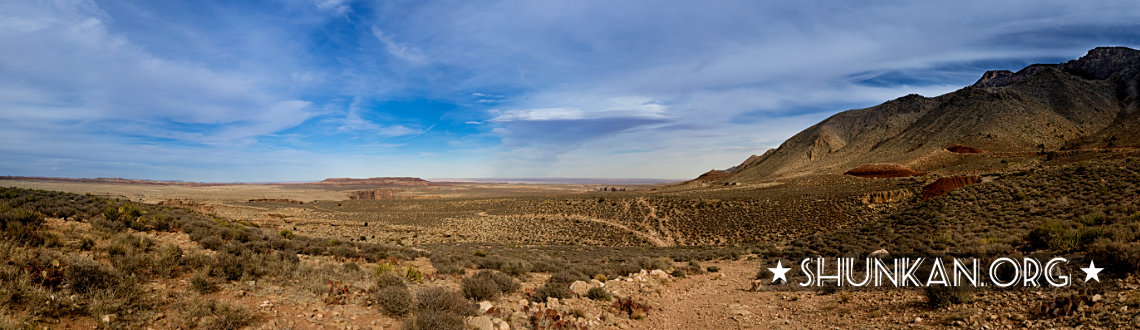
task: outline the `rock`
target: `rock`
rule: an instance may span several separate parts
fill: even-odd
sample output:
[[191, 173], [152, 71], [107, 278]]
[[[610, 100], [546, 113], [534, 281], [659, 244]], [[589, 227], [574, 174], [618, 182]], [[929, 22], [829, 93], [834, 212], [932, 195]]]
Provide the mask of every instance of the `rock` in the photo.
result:
[[749, 306], [738, 304], [731, 304], [728, 306], [728, 310], [732, 315], [747, 316], [753, 314], [745, 308]]
[[269, 300], [265, 300], [258, 306], [261, 308], [269, 308], [273, 307], [273, 305]]
[[590, 288], [589, 284], [583, 281], [575, 281], [569, 287], [572, 292], [576, 295], [581, 296], [585, 296]]
[[873, 258], [875, 258], [884, 259], [889, 257], [889, 252], [884, 249], [880, 249], [870, 253], [868, 257]]
[[915, 317], [914, 322], [915, 323], [921, 323], [923, 320], [923, 318], [921, 317]]
[[502, 322], [498, 324], [498, 330], [510, 330], [510, 324], [506, 322]]
[[491, 317], [487, 316], [477, 316], [479, 317], [474, 317], [468, 320], [467, 325], [468, 323], [469, 328], [481, 330], [494, 330], [494, 326], [492, 322]]
[[481, 301], [478, 303], [479, 309], [479, 313], [481, 314], [485, 314], [489, 310], [494, 307], [493, 304], [487, 301]]
[[103, 323], [108, 324], [114, 322], [117, 318], [117, 314], [104, 314], [101, 319]]
[[750, 291], [760, 291], [763, 287], [763, 280], [752, 280], [751, 283]]
[[1091, 299], [1091, 301], [1095, 303], [1100, 301], [1103, 299], [1102, 295], [1098, 294], [1095, 294]]
[[590, 284], [591, 288], [600, 287], [605, 287], [605, 283], [595, 279], [594, 279], [590, 281]]
[[670, 277], [670, 275], [664, 271], [659, 269], [654, 269], [649, 273], [650, 275], [659, 279], [666, 279]]

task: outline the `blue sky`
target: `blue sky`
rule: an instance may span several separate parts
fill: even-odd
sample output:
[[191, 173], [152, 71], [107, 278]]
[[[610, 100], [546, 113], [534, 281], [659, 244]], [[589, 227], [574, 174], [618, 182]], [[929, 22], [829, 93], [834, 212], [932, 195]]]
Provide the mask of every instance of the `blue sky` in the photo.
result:
[[912, 92], [932, 97], [968, 85], [988, 69], [1017, 69], [1034, 62], [1055, 63], [1081, 56], [1092, 47], [1105, 45], [1140, 46], [1140, 3], [1133, 1], [964, 1], [928, 3], [909, 1], [832, 2], [828, 1], [374, 1], [331, 0], [227, 1], [0, 1], [0, 139], [0, 175], [133, 178], [205, 181], [247, 181], [316, 180], [328, 177], [415, 176], [429, 178], [508, 177], [691, 178], [711, 168], [727, 168], [777, 145], [793, 134], [838, 111], [874, 105]]

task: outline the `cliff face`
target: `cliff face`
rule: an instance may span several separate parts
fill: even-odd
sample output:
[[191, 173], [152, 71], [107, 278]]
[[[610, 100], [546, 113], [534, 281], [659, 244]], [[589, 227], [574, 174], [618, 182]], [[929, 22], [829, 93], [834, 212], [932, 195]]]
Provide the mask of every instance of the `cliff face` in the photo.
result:
[[1081, 58], [1060, 64], [1035, 64], [1018, 71], [988, 71], [971, 86], [937, 97], [909, 95], [869, 108], [841, 112], [791, 137], [778, 148], [729, 169], [723, 180], [748, 182], [819, 173], [842, 173], [865, 164], [886, 163], [908, 167], [920, 173], [943, 165], [930, 159], [951, 159], [947, 154], [960, 154], [964, 151], [995, 152], [1035, 152], [1043, 144], [1047, 149], [1140, 146], [1140, 115], [1138, 107], [1140, 79], [1140, 51], [1122, 47], [1094, 48]]

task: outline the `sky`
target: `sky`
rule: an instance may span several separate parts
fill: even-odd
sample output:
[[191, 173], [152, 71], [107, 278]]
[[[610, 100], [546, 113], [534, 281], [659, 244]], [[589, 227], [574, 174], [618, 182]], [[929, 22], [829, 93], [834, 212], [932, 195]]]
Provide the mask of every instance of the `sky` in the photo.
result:
[[1140, 47], [1140, 1], [753, 1], [585, 1], [365, 1], [361, 0], [183, 1], [0, 0], [0, 149], [0, 176], [106, 177], [217, 182], [307, 181], [333, 177], [513, 178], [548, 177], [686, 179], [712, 169], [726, 169], [778, 145], [797, 132], [840, 111], [871, 106], [912, 93], [935, 97], [973, 83], [987, 69], [1016, 70], [1033, 63], [1058, 63], [1079, 57], [1095, 46]]

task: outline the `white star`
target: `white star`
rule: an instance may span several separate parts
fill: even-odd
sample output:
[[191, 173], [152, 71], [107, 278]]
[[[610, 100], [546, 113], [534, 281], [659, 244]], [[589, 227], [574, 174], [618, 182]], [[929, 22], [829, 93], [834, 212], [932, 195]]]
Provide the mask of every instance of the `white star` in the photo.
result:
[[1095, 267], [1095, 263], [1092, 261], [1090, 261], [1090, 266], [1087, 268], [1079, 268], [1087, 274], [1084, 280], [1087, 283], [1090, 279], [1094, 279], [1098, 282], [1100, 282], [1098, 274], [1104, 268], [1099, 268]]
[[782, 261], [778, 261], [777, 267], [773, 268], [769, 268], [767, 269], [773, 273], [773, 283], [777, 281], [782, 279], [787, 284], [786, 273], [792, 268], [784, 268], [782, 265]]

